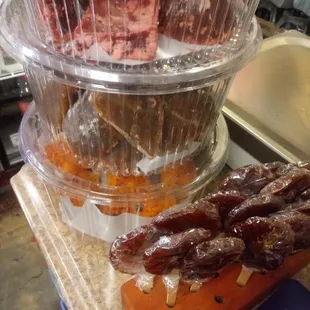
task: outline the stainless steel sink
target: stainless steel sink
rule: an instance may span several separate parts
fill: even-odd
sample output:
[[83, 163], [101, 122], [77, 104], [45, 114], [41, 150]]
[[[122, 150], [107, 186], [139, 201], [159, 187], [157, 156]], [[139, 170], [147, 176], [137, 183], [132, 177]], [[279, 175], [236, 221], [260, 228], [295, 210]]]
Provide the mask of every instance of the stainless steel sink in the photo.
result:
[[259, 161], [265, 162], [275, 160], [280, 160], [291, 162], [310, 158], [310, 39], [306, 36], [295, 31], [290, 31], [267, 39], [263, 42], [258, 57], [237, 74], [223, 110], [227, 120], [233, 144], [235, 144]]

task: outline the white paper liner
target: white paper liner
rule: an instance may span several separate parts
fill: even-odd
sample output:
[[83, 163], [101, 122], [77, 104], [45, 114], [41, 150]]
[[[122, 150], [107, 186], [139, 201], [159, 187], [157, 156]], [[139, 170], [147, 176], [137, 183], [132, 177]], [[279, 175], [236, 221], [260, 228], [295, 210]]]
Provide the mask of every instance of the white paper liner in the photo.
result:
[[[134, 214], [124, 213], [117, 216], [112, 216], [106, 215], [100, 212], [95, 204], [88, 200], [85, 200], [83, 207], [75, 207], [67, 196], [62, 196], [60, 199], [60, 208], [63, 222], [75, 229], [90, 236], [109, 242], [113, 242], [117, 236], [124, 234], [140, 226], [149, 224], [153, 218], [142, 217]], [[185, 206], [188, 202], [187, 198], [183, 203], [173, 206], [176, 207], [180, 207]]]
[[62, 214], [62, 220], [68, 225], [80, 231], [81, 232], [96, 238], [109, 242], [113, 242], [117, 236], [124, 234], [140, 226], [148, 224], [151, 222], [152, 218], [148, 218], [126, 213], [116, 216], [109, 216], [104, 214], [99, 211], [95, 204], [92, 203], [88, 200], [86, 200], [83, 207], [74, 207], [68, 197], [62, 196], [60, 207]]
[[144, 173], [147, 174], [156, 169], [161, 168], [173, 162], [177, 162], [179, 160], [188, 156], [193, 153], [200, 147], [201, 143], [199, 142], [192, 141], [188, 143], [188, 149], [183, 151], [179, 153], [173, 153], [162, 156], [161, 157], [157, 156], [151, 159], [150, 159], [146, 157], [141, 160], [137, 163], [138, 168]]
[[201, 45], [189, 44], [175, 40], [159, 33], [157, 52], [153, 60], [149, 61], [144, 61], [128, 59], [125, 59], [117, 61], [112, 58], [108, 53], [103, 50], [99, 44], [95, 43], [88, 49], [85, 52], [86, 59], [96, 61], [106, 62], [118, 64], [133, 65], [139, 65], [157, 60], [167, 59], [187, 54], [204, 49], [216, 49], [220, 45], [211, 45], [213, 46], [205, 45]]

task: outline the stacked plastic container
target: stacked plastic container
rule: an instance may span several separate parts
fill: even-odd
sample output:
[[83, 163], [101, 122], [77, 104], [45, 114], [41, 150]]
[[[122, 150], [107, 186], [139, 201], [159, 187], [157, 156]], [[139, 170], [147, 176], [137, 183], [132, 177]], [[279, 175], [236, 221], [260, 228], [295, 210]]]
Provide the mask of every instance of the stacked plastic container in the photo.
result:
[[0, 6], [0, 42], [5, 51], [24, 64], [35, 101], [24, 116], [20, 131], [20, 147], [24, 158], [42, 178], [26, 166], [15, 179], [14, 188], [53, 274], [60, 293], [70, 309], [121, 309], [120, 286], [131, 277], [113, 270], [108, 259], [110, 243], [117, 236], [149, 222], [161, 211], [175, 205], [181, 205], [193, 200], [203, 193], [205, 187], [220, 171], [226, 160], [228, 140], [227, 127], [220, 111], [235, 73], [255, 55], [261, 38], [260, 30], [253, 16], [258, 0], [2, 0]]
[[25, 66], [35, 101], [25, 116], [21, 128], [21, 149], [25, 158], [44, 179], [56, 189], [59, 195], [62, 218], [68, 225], [89, 235], [110, 242], [118, 235], [148, 222], [163, 209], [192, 200], [217, 174], [225, 163], [228, 139], [226, 124], [220, 112], [235, 73], [255, 55], [261, 36], [257, 21], [253, 18], [258, 0], [61, 0], [3, 0], [1, 7], [0, 35], [3, 48]]

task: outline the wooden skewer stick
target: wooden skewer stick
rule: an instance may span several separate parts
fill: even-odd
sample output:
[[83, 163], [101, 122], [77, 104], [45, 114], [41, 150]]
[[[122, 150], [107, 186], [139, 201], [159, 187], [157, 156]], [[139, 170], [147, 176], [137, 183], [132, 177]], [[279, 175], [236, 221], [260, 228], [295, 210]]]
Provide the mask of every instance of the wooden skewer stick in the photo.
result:
[[144, 273], [146, 274], [141, 274], [137, 276], [136, 281], [136, 286], [143, 292], [147, 294], [150, 293], [153, 288], [154, 284], [154, 276], [150, 274]]
[[242, 267], [242, 269], [238, 278], [236, 282], [239, 286], [245, 286], [250, 278], [253, 272], [248, 269], [244, 267]]
[[153, 287], [153, 281], [152, 283], [148, 283], [148, 285], [145, 285], [141, 287], [142, 291], [147, 294], [148, 294], [152, 291]]
[[167, 292], [166, 303], [168, 307], [174, 307], [176, 303], [177, 294], [178, 290], [173, 288], [174, 289], [168, 288], [167, 287]]
[[164, 276], [163, 281], [166, 287], [167, 291], [166, 304], [170, 307], [174, 307], [176, 303], [177, 296], [179, 283], [180, 278], [179, 271], [180, 270], [173, 270], [169, 276]]
[[193, 283], [190, 287], [190, 291], [192, 292], [196, 292], [201, 288], [202, 284], [203, 283], [195, 282], [197, 283]]

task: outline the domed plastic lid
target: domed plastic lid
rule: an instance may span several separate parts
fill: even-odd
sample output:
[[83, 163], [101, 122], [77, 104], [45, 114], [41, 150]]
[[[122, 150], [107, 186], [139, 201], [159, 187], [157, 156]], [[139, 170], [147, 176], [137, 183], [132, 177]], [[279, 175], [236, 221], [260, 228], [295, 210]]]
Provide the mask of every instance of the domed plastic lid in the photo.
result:
[[[140, 201], [151, 197], [153, 199], [164, 194], [182, 197], [187, 197], [194, 194], [202, 188], [216, 176], [224, 166], [227, 158], [228, 132], [226, 124], [223, 116], [219, 117], [214, 133], [211, 153], [209, 147], [206, 153], [202, 152], [192, 161], [187, 161], [186, 158], [176, 163], [171, 167], [166, 167], [160, 174], [156, 174], [145, 176], [129, 177], [129, 178], [107, 174], [101, 175], [99, 180], [96, 174], [90, 172], [77, 169], [78, 173], [74, 175], [68, 167], [70, 164], [70, 156], [63, 156], [59, 152], [53, 153], [56, 155], [49, 158], [48, 153], [43, 154], [41, 150], [42, 144], [51, 142], [50, 132], [44, 125], [35, 109], [35, 104], [32, 104], [27, 110], [23, 118], [20, 130], [20, 149], [25, 162], [29, 162], [34, 168], [44, 179], [73, 196], [98, 202], [99, 204], [108, 203], [112, 201]], [[124, 185], [121, 180], [125, 180], [134, 186], [134, 191], [124, 189]], [[56, 160], [64, 162], [61, 168], [57, 167]]]
[[[78, 1], [68, 0], [63, 1], [41, 0], [4, 0], [1, 6], [0, 29], [0, 41], [3, 48], [20, 62], [30, 66], [39, 67], [45, 70], [46, 74], [58, 81], [71, 85], [76, 85], [96, 90], [104, 90], [109, 92], [142, 94], [146, 92], [156, 94], [195, 89], [217, 80], [233, 74], [252, 58], [256, 51], [261, 38], [260, 29], [255, 19], [251, 21], [257, 2], [256, 0], [238, 1], [220, 0], [193, 1], [186, 5], [187, 1], [160, 1], [161, 11], [157, 0], [139, 1], [135, 0], [125, 1], [110, 1], [116, 8], [101, 8], [98, 0], [82, 1], [83, 6], [77, 5]], [[123, 49], [131, 48], [130, 52], [124, 54]], [[130, 23], [130, 17], [137, 20]], [[198, 2], [204, 6], [197, 7]], [[154, 52], [150, 56], [150, 49]], [[173, 29], [182, 29], [174, 32]], [[148, 40], [147, 45], [143, 40]], [[198, 25], [197, 20], [201, 21]]]

